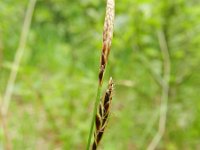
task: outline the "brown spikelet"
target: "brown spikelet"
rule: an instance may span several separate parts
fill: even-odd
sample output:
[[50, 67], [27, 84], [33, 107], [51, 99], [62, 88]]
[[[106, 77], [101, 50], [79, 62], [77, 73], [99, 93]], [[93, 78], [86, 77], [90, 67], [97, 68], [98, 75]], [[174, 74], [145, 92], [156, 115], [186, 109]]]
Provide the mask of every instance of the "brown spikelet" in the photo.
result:
[[113, 85], [113, 83], [112, 78], [110, 78], [107, 90], [105, 94], [101, 100], [97, 111], [96, 118], [96, 128], [94, 134], [94, 141], [92, 146], [92, 150], [96, 150], [102, 137], [106, 126], [108, 121], [108, 117], [110, 112], [110, 107], [112, 99]]
[[104, 73], [108, 58], [108, 56], [110, 51], [112, 38], [113, 36], [113, 32], [114, 16], [114, 10], [115, 4], [114, 0], [107, 0], [106, 12], [104, 24], [103, 37], [103, 44], [101, 58], [99, 74], [99, 82], [100, 86], [102, 84], [102, 80]]

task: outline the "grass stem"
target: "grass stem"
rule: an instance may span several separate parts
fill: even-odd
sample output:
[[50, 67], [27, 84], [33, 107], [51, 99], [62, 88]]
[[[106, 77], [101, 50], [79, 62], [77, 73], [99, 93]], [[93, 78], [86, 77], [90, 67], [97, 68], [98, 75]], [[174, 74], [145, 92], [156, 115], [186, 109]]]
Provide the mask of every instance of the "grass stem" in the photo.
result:
[[91, 140], [94, 127], [94, 123], [97, 111], [97, 108], [100, 101], [100, 98], [102, 86], [100, 85], [98, 85], [97, 94], [95, 104], [93, 111], [92, 122], [91, 123], [89, 135], [87, 146], [86, 150], [89, 150], [90, 148]]

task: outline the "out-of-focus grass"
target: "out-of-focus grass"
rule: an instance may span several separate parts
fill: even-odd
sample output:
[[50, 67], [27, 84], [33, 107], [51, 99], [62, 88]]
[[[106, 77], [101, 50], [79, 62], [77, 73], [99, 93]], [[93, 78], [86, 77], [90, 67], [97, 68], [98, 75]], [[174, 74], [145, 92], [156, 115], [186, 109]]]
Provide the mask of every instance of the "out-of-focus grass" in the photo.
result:
[[[200, 4], [194, 0], [186, 2], [182, 0], [176, 1], [168, 0], [159, 2], [154, 0], [142, 1], [124, 0], [116, 3], [116, 16], [114, 37], [105, 80], [112, 76], [116, 84], [113, 97], [111, 117], [101, 144], [102, 148], [107, 150], [138, 149], [145, 149], [157, 131], [158, 121], [155, 117], [159, 110], [161, 88], [157, 85], [149, 71], [141, 61], [141, 56], [145, 57], [152, 70], [159, 75], [162, 75], [162, 59], [156, 31], [164, 27], [170, 52], [172, 70], [170, 82], [169, 107], [167, 119], [166, 131], [158, 149], [177, 150], [181, 149], [186, 150], [199, 149], [200, 145], [199, 141], [200, 129], [199, 117], [200, 105], [198, 92], [200, 83], [199, 70], [199, 64], [200, 54], [198, 50], [200, 45], [199, 28]], [[56, 1], [42, 1], [38, 0], [36, 7], [25, 53], [19, 71], [9, 111], [8, 122], [9, 132], [12, 139], [13, 149], [17, 150], [26, 149], [84, 149], [87, 141], [92, 110], [95, 98], [97, 83], [97, 76], [101, 46], [102, 30], [105, 2], [85, 0], [79, 2], [62, 0]], [[0, 57], [0, 91], [3, 96], [7, 82], [11, 64], [19, 41], [19, 37], [26, 6], [28, 1], [14, 0], [9, 1], [0, 1], [0, 44]], [[0, 141], [2, 141], [2, 133], [1, 133]]]

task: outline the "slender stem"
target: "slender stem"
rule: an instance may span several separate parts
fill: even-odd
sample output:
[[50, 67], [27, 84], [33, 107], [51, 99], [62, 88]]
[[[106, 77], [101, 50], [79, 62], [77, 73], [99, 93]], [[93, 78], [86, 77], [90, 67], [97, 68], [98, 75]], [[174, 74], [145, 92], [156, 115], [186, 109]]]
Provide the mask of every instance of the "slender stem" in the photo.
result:
[[97, 94], [95, 104], [93, 111], [93, 115], [92, 118], [93, 116], [90, 128], [89, 136], [86, 150], [89, 150], [90, 148], [91, 140], [94, 127], [94, 123], [97, 111], [97, 108], [100, 101], [101, 90], [102, 86], [100, 85], [98, 85]]
[[169, 93], [170, 86], [169, 82], [170, 78], [170, 60], [169, 51], [167, 43], [164, 32], [163, 31], [159, 31], [161, 32], [158, 32], [158, 37], [161, 51], [163, 59], [163, 79], [162, 92], [160, 108], [160, 112], [159, 125], [158, 130], [156, 134], [151, 142], [147, 148], [147, 150], [155, 150], [160, 141], [163, 136], [165, 132], [167, 116], [168, 105]]
[[6, 115], [8, 110], [11, 98], [13, 92], [14, 86], [18, 71], [21, 60], [24, 53], [24, 51], [26, 44], [30, 27], [33, 14], [33, 13], [35, 6], [37, 0], [30, 0], [28, 6], [25, 17], [20, 38], [19, 45], [16, 51], [15, 57], [13, 62], [11, 71], [7, 85], [3, 99], [2, 106], [2, 111], [3, 115]]
[[27, 41], [28, 35], [30, 28], [32, 18], [35, 6], [37, 0], [29, 0], [29, 2], [27, 10], [25, 16], [24, 22], [22, 28], [21, 34], [18, 47], [16, 51], [15, 57], [12, 66], [11, 71], [6, 88], [4, 96], [2, 100], [2, 102], [0, 110], [2, 123], [2, 127], [4, 135], [5, 141], [5, 149], [7, 150], [11, 150], [12, 148], [11, 142], [8, 131], [8, 127], [7, 119], [8, 121], [7, 115], [11, 99], [13, 92], [14, 87], [19, 67], [24, 51]]

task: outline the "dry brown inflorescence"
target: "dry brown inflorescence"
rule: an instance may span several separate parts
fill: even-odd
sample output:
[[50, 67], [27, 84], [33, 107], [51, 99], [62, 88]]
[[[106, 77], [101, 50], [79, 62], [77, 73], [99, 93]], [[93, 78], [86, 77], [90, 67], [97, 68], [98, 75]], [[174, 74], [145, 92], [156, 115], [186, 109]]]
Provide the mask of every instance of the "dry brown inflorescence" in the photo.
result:
[[99, 82], [100, 86], [102, 84], [102, 80], [105, 70], [106, 65], [108, 60], [108, 58], [110, 51], [111, 45], [113, 34], [114, 17], [114, 13], [115, 13], [114, 9], [115, 5], [114, 0], [107, 0], [106, 14], [105, 18], [103, 34], [103, 44], [101, 57], [99, 76]]
[[98, 146], [106, 127], [108, 121], [108, 117], [110, 113], [110, 107], [112, 99], [113, 87], [113, 81], [111, 77], [109, 81], [108, 87], [105, 94], [101, 99], [96, 116], [95, 122], [96, 126], [96, 129], [94, 133], [94, 140], [92, 148], [92, 150], [96, 150], [97, 146]]

